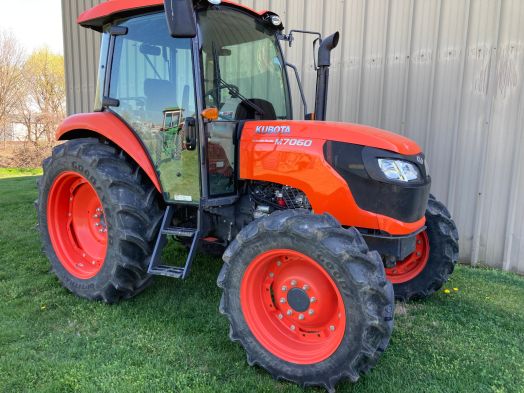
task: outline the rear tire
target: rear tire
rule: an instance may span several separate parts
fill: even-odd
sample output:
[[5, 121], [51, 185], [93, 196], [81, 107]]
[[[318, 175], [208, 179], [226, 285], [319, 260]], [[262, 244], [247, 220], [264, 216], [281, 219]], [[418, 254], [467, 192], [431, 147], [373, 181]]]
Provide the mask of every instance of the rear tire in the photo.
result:
[[[224, 264], [218, 279], [218, 286], [224, 289], [219, 310], [229, 318], [231, 340], [240, 343], [246, 351], [249, 365], [259, 365], [268, 371], [274, 378], [292, 381], [303, 386], [321, 385], [331, 392], [341, 379], [357, 381], [361, 375], [372, 368], [388, 345], [393, 325], [394, 302], [392, 286], [386, 279], [379, 253], [369, 251], [359, 232], [353, 228], [343, 229], [335, 219], [328, 215], [313, 215], [304, 210], [287, 210], [276, 212], [245, 227], [224, 253]], [[291, 289], [295, 291], [296, 298], [292, 298]], [[300, 298], [306, 290], [305, 300]], [[318, 296], [312, 302], [310, 296]], [[281, 299], [287, 295], [287, 302]]]
[[426, 231], [417, 237], [418, 247], [423, 247], [417, 250], [421, 255], [423, 266], [414, 274], [403, 275], [395, 274], [396, 270], [400, 271], [402, 262], [397, 263], [397, 267], [386, 269], [387, 275], [394, 285], [395, 298], [403, 301], [427, 298], [442, 287], [446, 283], [453, 271], [459, 257], [458, 234], [456, 226], [447, 208], [432, 195], [430, 195], [426, 212]]
[[[64, 287], [80, 297], [112, 303], [135, 296], [149, 285], [152, 277], [147, 274], [148, 261], [152, 250], [162, 215], [157, 190], [136, 164], [125, 157], [124, 153], [107, 144], [101, 143], [96, 138], [70, 140], [54, 148], [52, 156], [43, 162], [44, 173], [39, 184], [39, 200], [37, 204], [39, 227], [44, 250], [51, 263], [52, 269]], [[79, 194], [86, 194], [87, 198], [79, 199]]]

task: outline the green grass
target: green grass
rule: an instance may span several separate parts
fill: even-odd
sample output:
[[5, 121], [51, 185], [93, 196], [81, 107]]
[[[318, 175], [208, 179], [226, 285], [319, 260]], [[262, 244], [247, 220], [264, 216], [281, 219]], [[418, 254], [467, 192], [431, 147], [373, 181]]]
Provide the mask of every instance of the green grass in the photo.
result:
[[[152, 287], [135, 299], [111, 306], [79, 299], [67, 292], [49, 272], [48, 262], [42, 254], [35, 226], [36, 220], [33, 202], [36, 198], [35, 176], [0, 179], [0, 392], [301, 392], [294, 384], [274, 381], [264, 370], [247, 366], [243, 348], [229, 341], [227, 321], [217, 312], [220, 292], [215, 283], [220, 267], [219, 259], [199, 257], [187, 282], [158, 278]], [[396, 326], [390, 346], [374, 370], [355, 385], [345, 382], [338, 386], [337, 392], [524, 392], [524, 278], [497, 271], [459, 267], [447, 286], [451, 293], [440, 292], [427, 301], [397, 306]], [[307, 392], [322, 392], [319, 388]], [[7, 177], [3, 169], [0, 176]]]
[[39, 175], [43, 172], [41, 168], [0, 168], [0, 179], [24, 176], [30, 176]]

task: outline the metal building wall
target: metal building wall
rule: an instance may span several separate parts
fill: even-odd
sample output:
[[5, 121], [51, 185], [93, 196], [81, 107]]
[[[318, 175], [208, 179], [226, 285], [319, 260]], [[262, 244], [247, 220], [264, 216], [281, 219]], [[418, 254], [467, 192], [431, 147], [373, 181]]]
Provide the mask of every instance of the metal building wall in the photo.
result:
[[94, 103], [99, 55], [100, 35], [93, 31], [79, 27], [76, 23], [76, 18], [84, 11], [102, 2], [102, 0], [62, 0], [62, 6], [64, 45], [65, 68], [67, 95], [67, 110], [69, 114], [91, 111]]
[[[398, 132], [415, 140], [425, 149], [433, 178], [433, 192], [448, 205], [458, 225], [461, 237], [461, 259], [524, 273], [524, 173], [521, 157], [524, 153], [524, 23], [524, 0], [239, 0], [255, 9], [270, 9], [280, 14], [287, 28], [306, 28], [327, 34], [341, 30], [341, 44], [335, 51], [331, 75], [329, 119], [368, 124]], [[83, 9], [100, 0], [63, 0], [70, 113], [90, 110], [94, 86], [97, 41], [91, 33], [80, 33], [70, 22]], [[293, 48], [285, 48], [288, 59], [299, 66], [309, 101], [312, 106], [315, 86], [311, 41], [297, 37]], [[295, 93], [295, 111], [300, 111], [298, 98]]]

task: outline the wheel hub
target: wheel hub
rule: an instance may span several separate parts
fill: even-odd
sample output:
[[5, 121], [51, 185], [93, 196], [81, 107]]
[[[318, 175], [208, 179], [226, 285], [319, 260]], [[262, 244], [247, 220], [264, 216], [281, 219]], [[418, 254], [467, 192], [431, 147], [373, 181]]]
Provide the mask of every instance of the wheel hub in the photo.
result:
[[287, 297], [287, 301], [290, 307], [295, 311], [299, 312], [303, 312], [309, 309], [310, 303], [310, 299], [307, 293], [303, 289], [299, 288], [294, 288], [289, 291]]

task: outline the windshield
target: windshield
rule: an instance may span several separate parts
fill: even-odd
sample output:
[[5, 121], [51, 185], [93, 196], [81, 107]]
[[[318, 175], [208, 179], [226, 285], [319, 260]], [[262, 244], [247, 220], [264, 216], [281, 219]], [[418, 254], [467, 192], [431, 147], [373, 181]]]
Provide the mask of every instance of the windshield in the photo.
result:
[[205, 106], [219, 108], [219, 120], [234, 120], [257, 119], [271, 120], [291, 118], [289, 97], [284, 65], [275, 32], [252, 17], [237, 11], [221, 7], [222, 8], [203, 11], [199, 13], [199, 22], [202, 38], [202, 54], [204, 81]]

